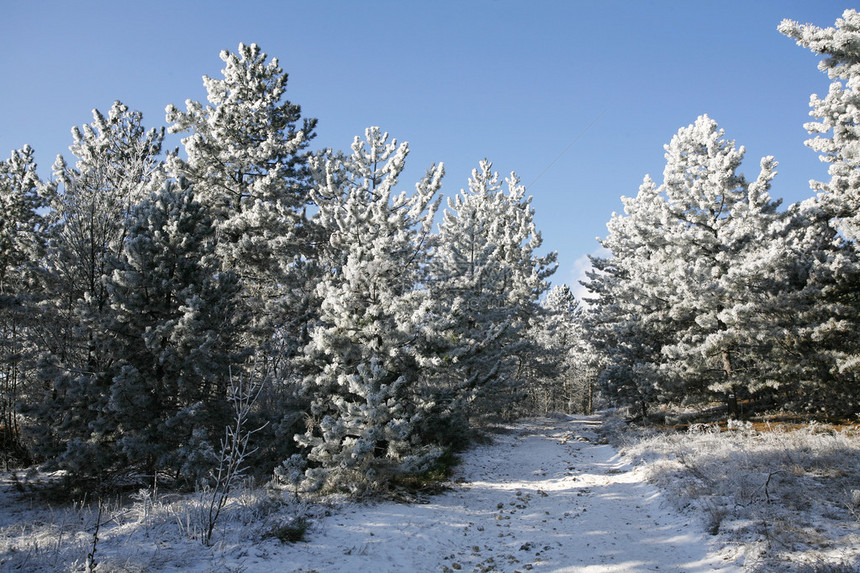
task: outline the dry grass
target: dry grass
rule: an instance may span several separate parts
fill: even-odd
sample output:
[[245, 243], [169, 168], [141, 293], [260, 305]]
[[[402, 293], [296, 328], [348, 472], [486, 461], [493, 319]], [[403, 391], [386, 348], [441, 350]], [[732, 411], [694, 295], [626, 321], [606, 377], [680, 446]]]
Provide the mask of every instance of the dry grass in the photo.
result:
[[663, 429], [638, 430], [624, 429], [616, 422], [608, 424], [616, 430], [614, 438], [631, 462], [647, 465], [649, 478], [669, 494], [670, 499], [681, 508], [698, 514], [707, 530], [744, 550], [748, 571], [820, 571], [860, 570], [860, 463], [860, 432], [855, 424], [829, 425], [816, 423], [776, 422], [743, 423], [730, 421], [726, 423], [690, 425], [685, 432]]
[[216, 547], [204, 548], [199, 542], [206, 533], [208, 525], [206, 519], [207, 499], [200, 492], [187, 494], [167, 493], [163, 494], [143, 489], [125, 499], [102, 503], [102, 515], [98, 518], [98, 503], [72, 503], [51, 507], [43, 505], [32, 493], [24, 494], [6, 486], [0, 499], [0, 513], [5, 513], [0, 524], [0, 571], [56, 572], [84, 570], [87, 556], [93, 549], [93, 534], [99, 524], [95, 571], [132, 572], [166, 569], [181, 570], [205, 558], [213, 561], [213, 570], [226, 570], [215, 562], [223, 561], [223, 552], [255, 543], [267, 532], [303, 517], [303, 507], [293, 506], [269, 495], [266, 489], [248, 484], [230, 495], [214, 537]]

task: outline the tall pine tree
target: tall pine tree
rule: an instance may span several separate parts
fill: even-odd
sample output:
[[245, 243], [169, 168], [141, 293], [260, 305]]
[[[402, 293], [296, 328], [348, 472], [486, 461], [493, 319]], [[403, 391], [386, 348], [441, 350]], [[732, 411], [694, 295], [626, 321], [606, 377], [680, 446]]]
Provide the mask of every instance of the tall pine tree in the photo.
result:
[[97, 473], [103, 435], [93, 425], [106, 407], [109, 368], [115, 357], [97, 341], [100, 328], [109, 313], [108, 294], [103, 278], [110, 273], [123, 248], [132, 207], [145, 195], [147, 185], [160, 178], [160, 153], [165, 130], [145, 130], [141, 114], [116, 101], [106, 116], [94, 109], [92, 123], [72, 130], [74, 142], [69, 148], [78, 161], [71, 168], [60, 155], [54, 165], [54, 188], [48, 217], [51, 227], [45, 262], [50, 275], [50, 304], [45, 305], [45, 318], [52, 326], [43, 333], [40, 376], [46, 383], [45, 394], [29, 408], [39, 422], [33, 427], [38, 436], [35, 441], [38, 454], [55, 457], [70, 468]]
[[308, 281], [307, 273], [313, 269], [307, 260], [320, 239], [304, 212], [309, 201], [310, 177], [307, 148], [314, 135], [315, 119], [302, 118], [300, 106], [285, 99], [288, 75], [280, 68], [277, 58], [270, 59], [256, 44], [240, 44], [236, 53], [224, 51], [219, 55], [224, 63], [221, 78], [203, 77], [208, 104], [187, 100], [184, 113], [171, 104], [165, 111], [170, 133], [188, 133], [182, 140], [187, 160], [172, 156], [168, 160], [172, 174], [185, 176], [192, 182], [199, 200], [213, 208], [218, 250], [222, 268], [237, 271], [244, 292], [242, 296], [252, 310], [246, 332], [246, 344], [253, 346], [281, 343], [281, 351], [294, 351], [307, 340], [295, 340], [309, 314]]
[[610, 358], [602, 379], [609, 394], [634, 399], [643, 407], [657, 396], [664, 400], [704, 398], [712, 393], [752, 392], [776, 383], [764, 348], [773, 343], [741, 318], [760, 303], [759, 291], [767, 287], [747, 262], [758, 257], [762, 244], [774, 236], [778, 203], [767, 194], [776, 163], [769, 157], [762, 159], [759, 177], [750, 183], [738, 172], [745, 149], [735, 147], [713, 120], [703, 115], [693, 124], [680, 130], [665, 148], [667, 163], [660, 187], [647, 177], [635, 199], [624, 199], [626, 216], [615, 216], [608, 226], [611, 234], [602, 244], [612, 252], [613, 259], [598, 263], [588, 285], [599, 297], [589, 320], [599, 343]]
[[860, 138], [860, 105], [857, 94], [860, 89], [860, 14], [854, 10], [846, 10], [833, 27], [826, 28], [784, 20], [779, 27], [780, 32], [796, 40], [799, 45], [824, 56], [818, 67], [833, 80], [826, 97], [811, 95], [810, 114], [815, 120], [804, 125], [813, 137], [805, 143], [819, 153], [822, 161], [829, 164], [829, 181], [811, 183], [817, 195], [798, 207], [786, 249], [796, 257], [793, 267], [799, 268], [804, 287], [795, 299], [799, 311], [792, 330], [793, 349], [804, 359], [798, 363], [806, 365], [801, 382], [802, 403], [809, 407], [835, 413], [856, 412], [860, 402], [857, 398], [860, 381], [860, 246]]
[[531, 197], [525, 195], [525, 188], [514, 173], [503, 183], [489, 161], [485, 160], [472, 173], [468, 188], [449, 200], [439, 230], [429, 270], [439, 348], [444, 357], [438, 378], [449, 387], [441, 393], [453, 404], [452, 413], [469, 408], [475, 414], [503, 410], [505, 400], [516, 397], [523, 375], [522, 369], [530, 351], [530, 340], [526, 334], [531, 320], [540, 313], [539, 297], [550, 287], [546, 279], [555, 271], [555, 253], [539, 257], [537, 250], [542, 246], [542, 237], [535, 227]]
[[34, 357], [38, 350], [38, 314], [37, 305], [44, 293], [44, 273], [42, 267], [46, 237], [46, 229], [43, 213], [49, 199], [44, 192], [49, 189], [38, 178], [32, 147], [26, 146], [20, 150], [13, 151], [9, 159], [0, 163], [0, 259], [0, 456], [6, 468], [10, 461], [28, 461], [28, 453], [22, 442], [22, 434], [16, 404], [30, 393], [38, 394], [33, 378]]
[[154, 474], [158, 469], [170, 469], [192, 479], [204, 476], [209, 468], [195, 463], [206, 453], [190, 449], [217, 442], [229, 420], [228, 388], [231, 365], [242, 363], [235, 336], [244, 317], [235, 309], [239, 287], [235, 273], [221, 271], [215, 252], [215, 228], [206, 208], [197, 201], [191, 188], [169, 182], [132, 212], [124, 251], [111, 276], [105, 281], [111, 313], [103, 325], [103, 343], [116, 356], [109, 386], [109, 401], [99, 423], [114, 440], [116, 459]]
[[376, 127], [367, 129], [364, 141], [356, 136], [350, 156], [332, 155], [317, 162], [319, 177], [313, 197], [319, 208], [316, 219], [331, 237], [322, 259], [325, 271], [316, 289], [321, 302], [320, 317], [305, 351], [309, 372], [304, 382], [311, 397], [310, 418], [306, 432], [295, 437], [310, 461], [305, 482], [307, 488], [355, 489], [381, 487], [394, 476], [422, 471], [440, 452], [422, 437], [419, 426], [431, 406], [423, 392], [423, 371], [432, 358], [421, 355], [421, 341], [430, 306], [426, 291], [421, 288], [422, 271], [428, 257], [428, 241], [443, 173], [442, 165], [431, 167], [412, 193], [394, 192], [408, 152], [408, 146], [390, 139]]

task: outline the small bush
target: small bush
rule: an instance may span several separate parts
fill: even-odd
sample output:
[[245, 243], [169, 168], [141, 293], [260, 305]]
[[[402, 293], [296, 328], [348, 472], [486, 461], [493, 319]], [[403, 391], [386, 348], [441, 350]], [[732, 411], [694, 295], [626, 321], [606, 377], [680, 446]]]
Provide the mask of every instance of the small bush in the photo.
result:
[[284, 543], [293, 543], [305, 541], [304, 537], [309, 525], [308, 520], [304, 517], [297, 517], [287, 524], [276, 527], [265, 535], [264, 538], [275, 538]]
[[402, 488], [414, 492], [421, 492], [430, 493], [444, 489], [442, 484], [450, 478], [454, 467], [459, 464], [460, 460], [449, 448], [442, 453], [431, 467], [423, 472], [417, 474], [398, 476], [394, 481], [395, 488]]

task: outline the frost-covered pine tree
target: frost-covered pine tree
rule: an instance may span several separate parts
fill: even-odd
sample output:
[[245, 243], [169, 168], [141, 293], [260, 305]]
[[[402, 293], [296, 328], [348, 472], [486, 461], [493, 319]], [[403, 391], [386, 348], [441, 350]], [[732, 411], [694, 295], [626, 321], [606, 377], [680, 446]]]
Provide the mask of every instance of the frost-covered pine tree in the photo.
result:
[[206, 453], [187, 451], [187, 447], [195, 442], [216, 443], [228, 421], [227, 394], [230, 366], [241, 361], [234, 337], [242, 318], [235, 309], [239, 283], [233, 273], [220, 271], [220, 262], [215, 255], [214, 227], [205, 207], [198, 202], [190, 188], [169, 182], [134, 209], [129, 222], [128, 236], [123, 254], [106, 283], [112, 316], [104, 323], [101, 338], [114, 355], [109, 386], [109, 401], [99, 423], [115, 442], [116, 460], [144, 469], [152, 476], [157, 469], [168, 468], [193, 480], [210, 468], [189, 467], [189, 461]]
[[311, 340], [305, 349], [309, 372], [304, 382], [311, 399], [310, 416], [306, 433], [296, 436], [309, 461], [304, 488], [353, 489], [382, 485], [394, 475], [421, 471], [439, 455], [439, 450], [426, 442], [418, 429], [431, 404], [423, 393], [423, 371], [432, 358], [421, 354], [423, 331], [428, 320], [430, 301], [421, 284], [433, 218], [439, 202], [436, 197], [444, 170], [441, 165], [431, 167], [412, 193], [395, 191], [409, 148], [391, 139], [377, 127], [367, 129], [364, 140], [356, 137], [350, 155], [332, 154], [315, 162], [319, 180], [312, 196], [319, 208], [316, 219], [331, 237], [321, 259], [325, 270], [316, 289], [321, 303], [319, 322], [311, 330]]
[[[649, 271], [647, 265], [652, 264], [652, 252], [660, 250], [662, 236], [659, 230], [665, 205], [653, 180], [647, 175], [635, 198], [621, 197], [625, 213], [613, 215], [607, 226], [610, 234], [599, 243], [612, 254], [606, 257], [590, 257], [592, 268], [583, 284], [589, 290], [588, 307], [583, 318], [583, 327], [590, 347], [600, 368], [598, 382], [603, 392], [616, 403], [634, 405], [644, 414], [660, 394], [661, 381], [660, 366], [663, 362], [662, 347], [671, 339], [672, 327], [669, 311], [668, 293], [655, 289], [660, 283], [653, 284], [650, 290], [645, 290], [645, 283], [658, 275]], [[659, 267], [659, 260], [653, 261]]]
[[796, 40], [799, 45], [825, 57], [818, 65], [832, 80], [828, 94], [823, 98], [813, 94], [810, 100], [810, 116], [816, 119], [804, 126], [814, 137], [805, 143], [820, 154], [821, 160], [829, 164], [830, 182], [812, 182], [822, 206], [828, 209], [834, 220], [834, 225], [848, 240], [857, 241], [860, 237], [860, 155], [860, 102], [857, 97], [860, 90], [860, 13], [851, 9], [845, 11], [834, 27], [822, 28], [785, 19], [778, 28], [781, 33]]
[[794, 256], [792, 268], [796, 269], [804, 287], [794, 298], [798, 311], [792, 331], [792, 350], [803, 359], [796, 362], [806, 366], [798, 394], [804, 406], [824, 409], [831, 412], [856, 412], [860, 403], [857, 399], [860, 382], [860, 304], [856, 296], [860, 283], [860, 163], [860, 137], [857, 133], [860, 122], [860, 106], [857, 95], [860, 88], [860, 14], [854, 10], [846, 10], [834, 26], [826, 28], [784, 20], [779, 27], [780, 32], [796, 40], [797, 44], [825, 57], [818, 65], [833, 80], [825, 98], [811, 95], [810, 114], [815, 120], [804, 125], [814, 137], [806, 142], [829, 166], [830, 180], [825, 182], [811, 181], [816, 196], [798, 206], [787, 236], [790, 240], [785, 249]]
[[[121, 252], [127, 232], [130, 211], [145, 193], [144, 188], [159, 176], [161, 147], [165, 130], [145, 130], [141, 114], [116, 101], [106, 116], [94, 109], [93, 123], [72, 129], [74, 142], [69, 149], [78, 160], [71, 168], [61, 155], [55, 161], [52, 199], [49, 212], [50, 236], [45, 261], [50, 275], [50, 302], [44, 305], [44, 320], [52, 326], [44, 331], [40, 373], [47, 386], [43, 399], [31, 407], [42, 431], [36, 443], [40, 454], [50, 456], [65, 451], [66, 455], [75, 458], [75, 444], [88, 443], [95, 433], [91, 424], [104, 409], [107, 399], [105, 372], [114, 357], [96, 341], [99, 329], [109, 310], [107, 290], [102, 278], [110, 273]], [[85, 448], [75, 464], [96, 468]]]
[[253, 309], [248, 331], [251, 345], [270, 342], [273, 338], [294, 336], [301, 328], [307, 305], [307, 259], [319, 239], [305, 214], [310, 184], [307, 147], [314, 136], [315, 119], [302, 119], [300, 106], [285, 99], [288, 75], [280, 68], [277, 58], [270, 59], [256, 44], [240, 44], [236, 53], [224, 51], [219, 54], [224, 63], [221, 78], [203, 77], [208, 104], [187, 100], [184, 113], [171, 104], [165, 111], [170, 133], [188, 133], [182, 140], [187, 157], [186, 162], [173, 155], [168, 160], [172, 174], [185, 176], [192, 182], [199, 200], [212, 207], [215, 220], [218, 252], [223, 268], [237, 271], [244, 291], [243, 297]]
[[111, 262], [121, 250], [126, 231], [129, 211], [145, 196], [145, 186], [152, 180], [160, 166], [160, 156], [164, 133], [164, 128], [146, 130], [142, 123], [142, 114], [117, 101], [106, 116], [93, 109], [93, 123], [71, 129], [74, 142], [69, 148], [77, 162], [70, 168], [62, 156], [58, 156], [53, 168], [53, 174], [59, 189], [51, 206], [54, 226], [57, 234], [51, 245], [52, 265], [68, 300], [75, 301], [85, 299], [88, 306], [99, 309], [104, 307], [106, 293], [100, 278], [108, 271]]
[[610, 235], [602, 244], [613, 253], [613, 260], [597, 268], [605, 272], [592, 274], [593, 290], [601, 296], [591, 320], [612, 360], [603, 377], [611, 394], [637, 395], [641, 405], [658, 394], [664, 399], [703, 396], [711, 392], [753, 392], [774, 382], [761, 349], [770, 344], [741, 317], [759, 302], [758, 290], [764, 283], [749, 263], [773, 235], [779, 202], [771, 199], [767, 191], [775, 172], [774, 158], [764, 157], [758, 177], [751, 184], [738, 172], [745, 149], [735, 147], [713, 120], [703, 115], [693, 124], [680, 130], [667, 146], [663, 185], [658, 186], [647, 177], [635, 199], [624, 199], [626, 216], [615, 216], [609, 225]]
[[33, 385], [33, 358], [37, 351], [35, 331], [38, 325], [37, 304], [44, 293], [44, 271], [42, 267], [46, 234], [43, 212], [49, 201], [44, 192], [47, 188], [39, 181], [32, 148], [26, 147], [12, 152], [8, 160], [0, 162], [0, 279], [0, 455], [5, 467], [10, 460], [25, 461], [28, 456], [22, 442], [21, 427], [16, 409], [19, 402], [36, 389]]
[[581, 346], [579, 342], [579, 323], [580, 307], [569, 287], [565, 283], [551, 288], [541, 302], [541, 312], [530, 321], [528, 333], [532, 348], [523, 364], [523, 370], [526, 375], [526, 390], [532, 402], [532, 410], [542, 414], [557, 411], [572, 413], [582, 411], [589, 398], [585, 372], [579, 372]]
[[815, 197], [789, 207], [773, 227], [774, 232], [755, 254], [744, 261], [745, 268], [739, 271], [755, 278], [753, 293], [757, 303], [735, 308], [735, 319], [748, 332], [757, 332], [757, 339], [748, 346], [757, 350], [762, 364], [766, 364], [773, 396], [781, 406], [795, 411], [822, 410], [836, 414], [853, 413], [857, 406], [856, 376], [848, 367], [852, 347], [856, 349], [857, 315], [856, 291], [858, 262], [855, 249], [837, 237], [827, 208], [823, 210]]
[[434, 314], [439, 346], [444, 357], [439, 378], [448, 387], [439, 391], [452, 405], [452, 414], [467, 408], [473, 412], [499, 411], [505, 399], [513, 398], [512, 390], [522, 381], [520, 369], [530, 350], [531, 341], [526, 334], [530, 320], [540, 313], [539, 298], [549, 287], [547, 279], [556, 270], [555, 253], [540, 256], [536, 253], [543, 241], [535, 226], [531, 198], [514, 172], [503, 184], [489, 161], [485, 160], [472, 173], [468, 188], [449, 200], [436, 239], [436, 244], [429, 270], [431, 290], [435, 304]]
[[677, 325], [675, 340], [662, 349], [667, 358], [666, 368], [673, 378], [687, 380], [682, 386], [689, 392], [692, 378], [698, 378], [708, 391], [738, 393], [741, 389], [752, 392], [774, 382], [765, 373], [757, 373], [763, 362], [756, 340], [759, 333], [751, 333], [746, 322], [739, 319], [735, 310], [755, 304], [756, 270], [744, 265], [773, 235], [771, 226], [777, 218], [776, 210], [781, 201], [770, 199], [769, 188], [777, 166], [772, 157], [762, 158], [759, 175], [751, 183], [739, 172], [745, 148], [736, 148], [712, 119], [702, 115], [693, 125], [681, 129], [666, 148], [667, 163], [661, 188], [666, 201], [668, 219], [660, 227], [665, 240], [661, 279], [668, 285], [675, 284], [670, 298], [671, 314]]
[[0, 293], [5, 295], [27, 291], [30, 287], [27, 282], [34, 280], [35, 265], [42, 254], [45, 231], [44, 210], [49, 200], [45, 195], [43, 186], [37, 174], [34, 152], [30, 146], [26, 146], [21, 149], [12, 152], [8, 160], [0, 162], [0, 211], [4, 215], [0, 222]]

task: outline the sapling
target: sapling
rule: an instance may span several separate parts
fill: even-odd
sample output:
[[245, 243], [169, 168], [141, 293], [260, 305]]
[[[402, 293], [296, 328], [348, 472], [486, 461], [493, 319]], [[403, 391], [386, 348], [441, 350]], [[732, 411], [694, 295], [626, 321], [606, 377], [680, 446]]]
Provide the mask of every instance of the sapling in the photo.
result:
[[204, 496], [208, 497], [204, 511], [204, 529], [202, 541], [208, 547], [217, 520], [228, 499], [230, 492], [235, 484], [241, 480], [246, 469], [246, 461], [256, 450], [256, 448], [249, 450], [249, 442], [252, 435], [264, 428], [266, 424], [253, 430], [247, 429], [246, 425], [253, 406], [260, 394], [267, 378], [264, 378], [257, 384], [252, 376], [247, 382], [242, 375], [235, 379], [231, 373], [230, 380], [229, 397], [234, 413], [232, 423], [225, 428], [225, 436], [221, 441], [221, 445], [217, 468], [211, 472], [212, 485], [210, 489], [204, 490]]
[[858, 522], [860, 522], [860, 489], [855, 489], [851, 491], [850, 500], [848, 504], [849, 510]]
[[88, 554], [86, 560], [86, 573], [94, 573], [98, 564], [95, 557], [97, 550], [97, 546], [99, 539], [98, 535], [100, 528], [103, 509], [103, 504], [101, 499], [99, 499], [98, 506], [98, 511], [97, 518], [93, 535], [93, 538], [91, 550]]

